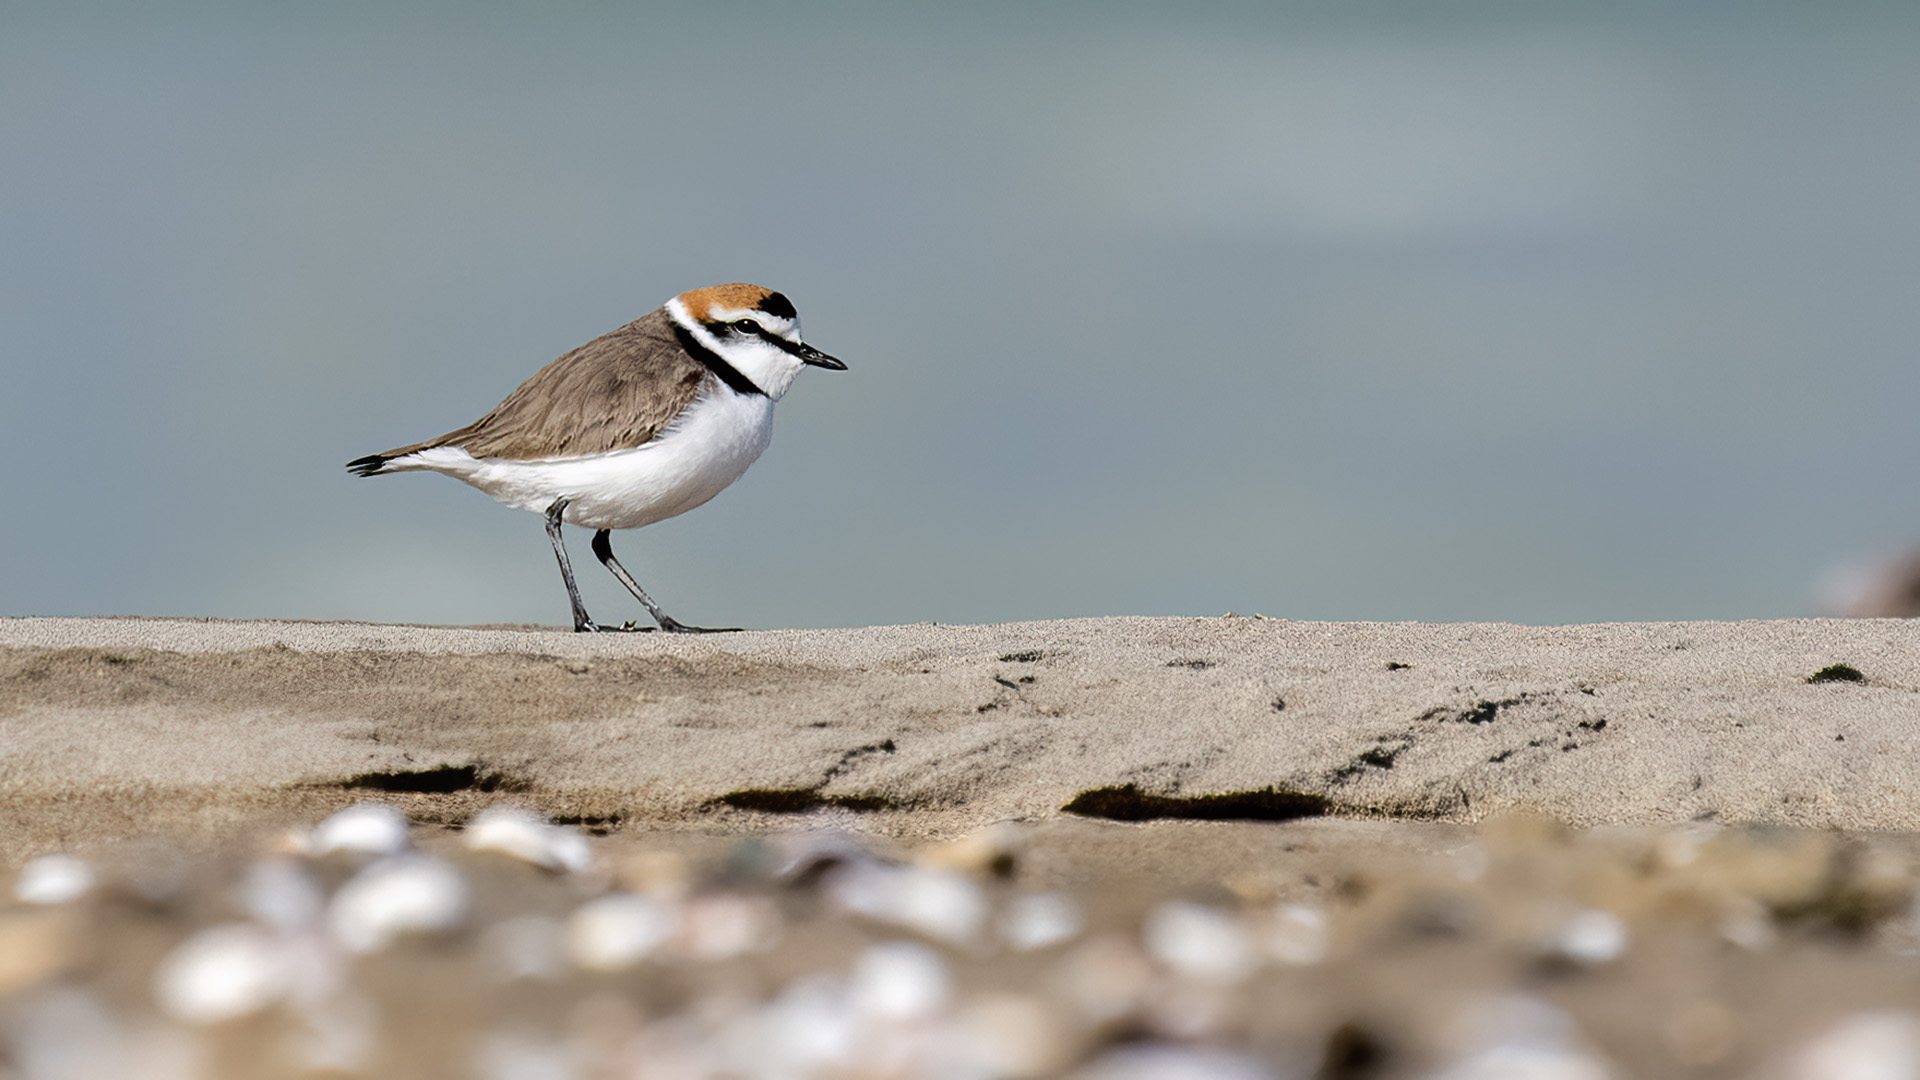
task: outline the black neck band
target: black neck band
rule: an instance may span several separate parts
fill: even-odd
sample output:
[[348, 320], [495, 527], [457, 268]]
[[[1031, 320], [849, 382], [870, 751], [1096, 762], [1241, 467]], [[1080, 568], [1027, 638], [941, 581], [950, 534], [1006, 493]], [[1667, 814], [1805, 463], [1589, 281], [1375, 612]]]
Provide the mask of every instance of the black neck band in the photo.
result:
[[677, 321], [673, 319], [673, 326], [676, 337], [682, 347], [732, 390], [740, 394], [767, 396], [764, 391]]

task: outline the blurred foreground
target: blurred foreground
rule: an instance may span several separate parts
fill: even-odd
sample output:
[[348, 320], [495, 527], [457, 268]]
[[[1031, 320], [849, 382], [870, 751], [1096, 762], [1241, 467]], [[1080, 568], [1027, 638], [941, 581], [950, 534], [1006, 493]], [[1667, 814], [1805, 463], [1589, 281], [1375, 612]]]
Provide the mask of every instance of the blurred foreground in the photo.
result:
[[599, 837], [513, 809], [491, 809], [453, 828], [412, 825], [392, 806], [367, 802], [309, 828], [192, 853], [126, 844], [92, 857], [44, 856], [19, 869], [0, 920], [0, 1077], [134, 1077], [1083, 1077], [1087, 1078], [1776, 1076], [1835, 1078], [1920, 1076], [1920, 969], [1913, 904], [1915, 836], [1687, 827], [1573, 833], [1541, 820], [1506, 818], [1479, 827], [1323, 818], [1289, 823], [1003, 824], [953, 840], [910, 846], [842, 831], [858, 819], [834, 810], [800, 819], [808, 828], [780, 833], [624, 832]]

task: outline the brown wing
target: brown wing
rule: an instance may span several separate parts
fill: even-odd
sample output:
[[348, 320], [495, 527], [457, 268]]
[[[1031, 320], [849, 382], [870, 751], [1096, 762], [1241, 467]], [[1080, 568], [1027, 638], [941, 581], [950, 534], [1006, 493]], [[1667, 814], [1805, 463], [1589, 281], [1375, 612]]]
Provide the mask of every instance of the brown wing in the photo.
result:
[[695, 399], [708, 373], [703, 365], [680, 348], [665, 310], [657, 310], [560, 357], [535, 374], [482, 419], [433, 440], [389, 451], [379, 457], [391, 458], [433, 447], [461, 447], [474, 457], [528, 460], [582, 456], [634, 448], [649, 442]]

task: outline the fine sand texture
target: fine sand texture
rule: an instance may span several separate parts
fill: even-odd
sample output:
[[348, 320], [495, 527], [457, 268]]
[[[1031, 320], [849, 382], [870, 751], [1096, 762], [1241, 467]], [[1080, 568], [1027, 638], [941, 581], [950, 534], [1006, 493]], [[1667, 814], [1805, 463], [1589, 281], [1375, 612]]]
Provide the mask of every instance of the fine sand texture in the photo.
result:
[[365, 797], [399, 801], [416, 822], [458, 822], [486, 804], [513, 802], [601, 832], [660, 828], [727, 832], [768, 827], [801, 813], [843, 815], [870, 832], [914, 840], [957, 835], [992, 821], [1092, 817], [1280, 820], [1325, 815], [1469, 823], [1510, 811], [1538, 812], [1577, 826], [1662, 824], [1700, 820], [1862, 830], [1920, 830], [1920, 623], [1897, 620], [1798, 620], [1531, 627], [1494, 624], [1335, 624], [1235, 617], [1089, 619], [982, 626], [913, 626], [689, 636], [325, 623], [94, 618], [0, 618], [0, 859], [154, 834], [189, 840], [316, 817]]

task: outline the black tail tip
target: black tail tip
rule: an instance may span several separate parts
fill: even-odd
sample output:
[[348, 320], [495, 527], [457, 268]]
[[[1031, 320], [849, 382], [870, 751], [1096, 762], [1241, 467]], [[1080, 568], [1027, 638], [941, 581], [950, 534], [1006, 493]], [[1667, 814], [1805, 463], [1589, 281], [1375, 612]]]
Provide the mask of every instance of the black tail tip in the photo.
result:
[[352, 460], [345, 467], [356, 475], [364, 477], [377, 474], [391, 458], [381, 455], [372, 455]]

